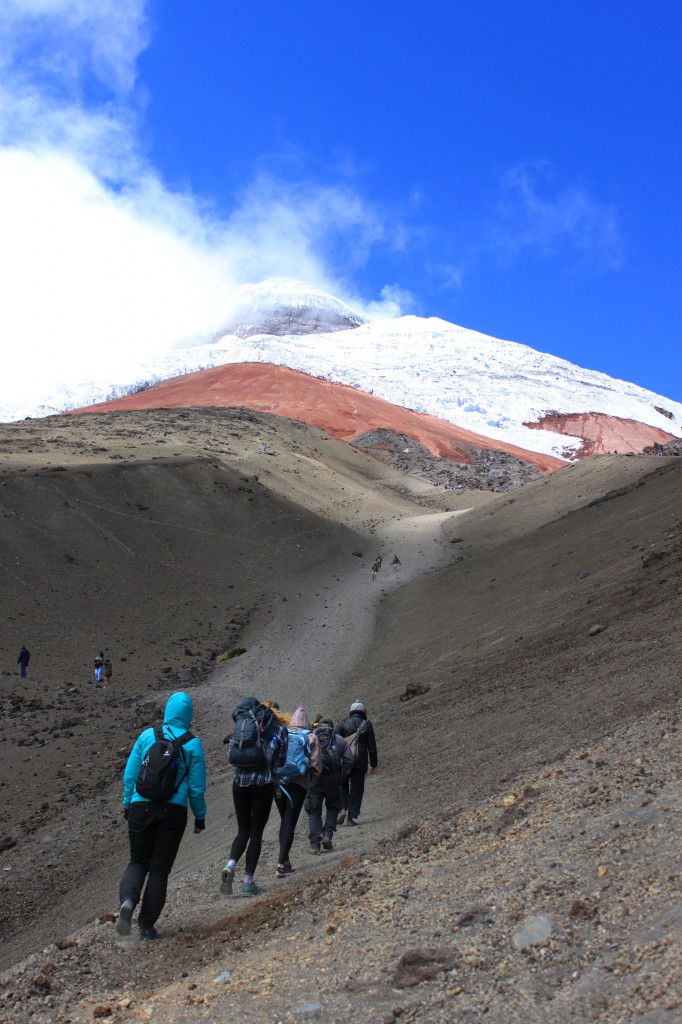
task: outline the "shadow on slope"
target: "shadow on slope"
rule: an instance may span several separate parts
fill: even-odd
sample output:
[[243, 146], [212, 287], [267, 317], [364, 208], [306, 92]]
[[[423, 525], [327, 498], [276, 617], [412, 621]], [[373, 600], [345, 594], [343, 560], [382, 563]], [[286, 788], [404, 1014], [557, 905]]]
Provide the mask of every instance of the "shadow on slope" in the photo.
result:
[[[445, 801], [468, 801], [490, 791], [502, 777], [526, 765], [556, 759], [570, 746], [604, 734], [616, 725], [679, 700], [679, 621], [682, 545], [682, 465], [672, 459], [600, 457], [560, 471], [525, 488], [512, 499], [501, 496], [488, 506], [456, 518], [445, 532], [461, 558], [455, 566], [416, 582], [386, 599], [377, 629], [381, 639], [369, 661], [363, 692], [376, 715], [383, 753], [383, 770], [404, 810], [436, 809]], [[407, 702], [399, 699], [408, 682], [429, 691]], [[359, 689], [355, 680], [345, 694], [350, 699]]]

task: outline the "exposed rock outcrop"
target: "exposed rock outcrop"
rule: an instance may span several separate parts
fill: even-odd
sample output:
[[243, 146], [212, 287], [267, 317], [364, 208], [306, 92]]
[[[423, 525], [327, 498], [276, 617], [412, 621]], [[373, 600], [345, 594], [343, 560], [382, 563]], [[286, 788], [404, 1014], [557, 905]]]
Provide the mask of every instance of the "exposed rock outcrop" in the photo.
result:
[[238, 305], [233, 316], [221, 333], [244, 338], [260, 335], [280, 336], [295, 336], [322, 333], [328, 333], [357, 328], [369, 320], [335, 297], [311, 288], [302, 283], [285, 279], [272, 279], [259, 285], [243, 286], [238, 293]]
[[361, 435], [350, 443], [355, 447], [360, 448], [392, 467], [447, 488], [508, 491], [542, 475], [537, 466], [516, 457], [503, 450], [486, 449], [470, 446], [464, 456], [460, 451], [455, 452], [456, 459], [434, 455], [424, 446], [409, 436], [386, 429], [376, 429]]
[[671, 439], [673, 435], [648, 424], [595, 412], [564, 414], [556, 412], [549, 412], [536, 422], [526, 422], [523, 426], [539, 430], [548, 430], [573, 437], [583, 437], [583, 447], [577, 454], [571, 451], [566, 453], [566, 458], [582, 458], [589, 455], [612, 453], [619, 454], [635, 453], [640, 455], [645, 449], [645, 445], [662, 444]]
[[643, 454], [669, 456], [678, 456], [682, 455], [682, 438], [673, 438], [665, 443], [648, 446], [643, 450]]
[[225, 331], [242, 338], [265, 334], [279, 336], [303, 335], [321, 333], [327, 333], [356, 328], [366, 321], [355, 314], [344, 315], [318, 307], [308, 307], [302, 310], [294, 307], [284, 307], [261, 319], [256, 319], [252, 322], [233, 322]]

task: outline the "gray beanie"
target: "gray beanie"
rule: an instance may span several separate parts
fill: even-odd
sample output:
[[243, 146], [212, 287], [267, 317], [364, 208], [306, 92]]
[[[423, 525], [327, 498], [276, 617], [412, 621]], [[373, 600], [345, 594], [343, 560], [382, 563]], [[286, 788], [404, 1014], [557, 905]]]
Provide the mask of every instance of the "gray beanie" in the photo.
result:
[[353, 703], [350, 708], [350, 713], [359, 712], [366, 713], [366, 709], [363, 703], [358, 700]]

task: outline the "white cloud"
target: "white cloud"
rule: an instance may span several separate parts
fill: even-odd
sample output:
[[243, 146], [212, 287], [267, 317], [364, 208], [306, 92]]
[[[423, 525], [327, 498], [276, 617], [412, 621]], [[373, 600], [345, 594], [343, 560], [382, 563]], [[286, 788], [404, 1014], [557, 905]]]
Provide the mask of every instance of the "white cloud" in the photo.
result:
[[498, 208], [498, 217], [493, 234], [493, 246], [504, 255], [512, 256], [525, 251], [534, 251], [546, 257], [552, 257], [567, 251], [579, 252], [582, 263], [596, 269], [618, 269], [622, 263], [623, 245], [616, 212], [613, 207], [597, 200], [586, 189], [575, 186], [566, 187], [550, 198], [540, 195], [540, 180], [549, 177], [548, 165], [540, 163], [526, 163], [507, 171], [502, 182], [502, 196]]
[[[344, 276], [363, 265], [374, 245], [400, 245], [399, 228], [390, 235], [382, 216], [350, 188], [285, 183], [273, 175], [261, 174], [237, 200], [232, 216], [220, 221], [192, 196], [170, 191], [137, 149], [136, 130], [139, 118], [135, 85], [135, 61], [147, 42], [144, 0], [3, 0], [0, 10], [0, 272], [4, 300], [0, 305], [0, 333], [5, 354], [3, 388], [32, 387], [38, 379], [103, 374], [122, 357], [205, 341], [229, 319], [236, 285], [273, 276], [295, 277], [347, 298], [350, 291], [331, 268], [342, 267]], [[399, 310], [398, 293], [387, 290], [377, 308]]]
[[[93, 74], [116, 95], [125, 95], [132, 90], [135, 80], [135, 62], [148, 40], [145, 12], [146, 0], [4, 0], [0, 9], [0, 40], [2, 44], [2, 63], [6, 73], [11, 68], [17, 82], [21, 82], [30, 89], [56, 90], [63, 93], [69, 90], [77, 91], [86, 75]], [[22, 70], [20, 65], [28, 59], [31, 66]]]
[[276, 276], [292, 276], [328, 287], [339, 285], [323, 267], [340, 265], [351, 270], [364, 264], [373, 245], [390, 241], [381, 217], [358, 194], [344, 186], [322, 186], [309, 183], [288, 183], [269, 175], [260, 175], [239, 199], [239, 206], [230, 219], [225, 238], [226, 244], [238, 257], [247, 279]]
[[390, 284], [383, 287], [380, 294], [380, 301], [371, 301], [365, 304], [363, 311], [369, 316], [376, 319], [384, 319], [398, 317], [408, 312], [413, 312], [417, 305], [415, 297], [412, 293], [396, 284]]
[[444, 290], [453, 291], [461, 291], [463, 287], [464, 270], [462, 266], [457, 266], [446, 264], [440, 267], [440, 271], [442, 278], [442, 286]]
[[154, 184], [117, 196], [80, 165], [58, 154], [5, 150], [0, 153], [0, 220], [3, 224], [3, 240], [0, 249], [0, 277], [3, 289], [0, 323], [6, 371], [13, 369], [20, 380], [28, 356], [33, 370], [24, 385], [37, 374], [47, 379], [56, 374], [106, 373], [108, 364], [144, 350], [154, 351], [179, 341], [206, 340], [206, 334], [219, 328], [228, 309], [234, 281], [228, 259], [202, 237], [202, 224], [187, 204], [165, 202], [160, 218]]
[[4, 0], [0, 6], [0, 145], [42, 151], [52, 148], [69, 155], [109, 181], [120, 182], [140, 172], [141, 164], [134, 137], [138, 114], [132, 93], [135, 79], [135, 62], [146, 41], [143, 0]]

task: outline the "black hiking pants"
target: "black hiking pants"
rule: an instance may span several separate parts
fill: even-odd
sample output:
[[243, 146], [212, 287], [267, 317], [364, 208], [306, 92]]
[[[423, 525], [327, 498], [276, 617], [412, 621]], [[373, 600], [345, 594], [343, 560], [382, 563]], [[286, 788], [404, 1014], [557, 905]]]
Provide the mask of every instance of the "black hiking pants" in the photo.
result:
[[238, 828], [238, 832], [232, 844], [229, 858], [238, 862], [246, 849], [245, 874], [254, 875], [261, 852], [263, 834], [268, 820], [273, 800], [274, 788], [272, 782], [262, 786], [254, 785], [240, 787], [233, 782], [233, 796]]
[[306, 796], [306, 788], [295, 783], [290, 783], [285, 786], [289, 798], [282, 792], [275, 796], [275, 802], [279, 812], [281, 820], [279, 834], [279, 857], [278, 864], [285, 864], [289, 858], [296, 827]]
[[364, 794], [366, 769], [355, 766], [350, 773], [342, 783], [342, 808], [347, 811], [348, 818], [357, 819], [360, 815], [361, 806]]
[[[331, 835], [336, 831], [337, 818], [341, 807], [341, 781], [339, 775], [322, 775], [308, 791], [305, 801], [305, 808], [309, 818], [309, 839], [311, 844], [319, 844], [324, 833]], [[324, 826], [322, 820], [322, 809], [326, 806]]]
[[168, 878], [178, 851], [187, 822], [187, 809], [174, 803], [144, 801], [133, 803], [129, 809], [128, 824], [130, 851], [130, 862], [121, 879], [119, 893], [121, 903], [129, 897], [137, 906], [146, 880], [146, 885], [138, 919], [139, 927], [150, 928], [156, 923], [165, 905]]

